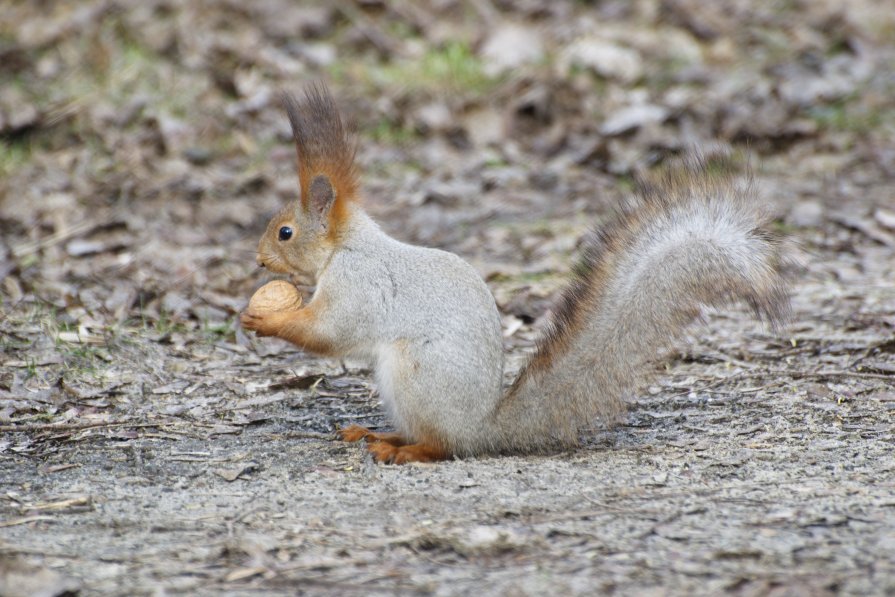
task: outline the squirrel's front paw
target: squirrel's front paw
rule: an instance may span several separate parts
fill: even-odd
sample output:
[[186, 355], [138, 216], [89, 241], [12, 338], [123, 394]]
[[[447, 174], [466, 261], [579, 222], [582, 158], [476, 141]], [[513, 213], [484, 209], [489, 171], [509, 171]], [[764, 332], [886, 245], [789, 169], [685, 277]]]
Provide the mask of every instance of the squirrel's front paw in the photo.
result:
[[240, 314], [240, 321], [243, 329], [253, 331], [259, 336], [275, 336], [280, 326], [279, 317], [276, 312], [260, 312], [249, 309]]

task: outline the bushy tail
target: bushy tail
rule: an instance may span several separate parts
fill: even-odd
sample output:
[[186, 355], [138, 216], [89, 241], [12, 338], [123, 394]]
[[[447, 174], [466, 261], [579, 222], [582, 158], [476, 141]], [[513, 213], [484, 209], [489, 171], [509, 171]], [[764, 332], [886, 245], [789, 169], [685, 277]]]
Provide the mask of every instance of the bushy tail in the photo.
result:
[[576, 444], [579, 430], [597, 417], [612, 421], [622, 410], [624, 398], [645, 380], [648, 361], [656, 358], [699, 315], [702, 306], [745, 300], [758, 315], [775, 325], [785, 320], [790, 304], [781, 273], [782, 260], [780, 243], [767, 227], [767, 219], [757, 207], [749, 182], [737, 182], [726, 159], [696, 157], [676, 172], [669, 172], [661, 183], [644, 190], [640, 199], [626, 208], [615, 224], [593, 234], [571, 284], [563, 293], [548, 328], [537, 349], [495, 411], [499, 450], [528, 451], [555, 444]]

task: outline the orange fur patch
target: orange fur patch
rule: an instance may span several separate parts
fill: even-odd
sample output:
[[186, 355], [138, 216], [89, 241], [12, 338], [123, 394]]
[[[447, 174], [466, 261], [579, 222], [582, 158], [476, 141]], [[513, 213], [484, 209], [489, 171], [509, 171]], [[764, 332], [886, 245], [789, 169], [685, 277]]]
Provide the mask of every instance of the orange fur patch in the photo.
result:
[[411, 462], [434, 462], [448, 459], [451, 454], [432, 444], [420, 443], [401, 446], [395, 446], [385, 442], [374, 442], [369, 444], [368, 449], [378, 462], [393, 464], [403, 464]]
[[315, 297], [315, 299], [305, 307], [295, 311], [288, 312], [288, 318], [281, 329], [277, 332], [277, 336], [313, 353], [325, 356], [341, 356], [339, 352], [330, 340], [322, 336], [316, 328], [316, 322], [319, 317], [319, 313], [325, 310], [325, 304], [320, 297]]

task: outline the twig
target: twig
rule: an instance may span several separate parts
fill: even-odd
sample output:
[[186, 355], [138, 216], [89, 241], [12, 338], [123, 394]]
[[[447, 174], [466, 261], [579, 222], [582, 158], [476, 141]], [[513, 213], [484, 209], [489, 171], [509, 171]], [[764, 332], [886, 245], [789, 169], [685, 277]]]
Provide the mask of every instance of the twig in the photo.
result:
[[75, 431], [94, 428], [132, 427], [140, 428], [147, 427], [161, 427], [165, 425], [174, 424], [161, 422], [151, 423], [109, 422], [98, 422], [94, 423], [55, 423], [24, 425], [4, 425], [0, 426], [0, 432], [14, 432], [29, 433], [45, 431]]
[[88, 496], [79, 496], [77, 497], [53, 502], [49, 502], [34, 504], [22, 504], [19, 508], [26, 510], [63, 510], [75, 507], [88, 507], [92, 508], [92, 499]]
[[48, 466], [42, 466], [38, 468], [39, 472], [44, 473], [54, 473], [59, 472], [73, 468], [77, 468], [83, 465], [80, 463], [69, 463], [67, 464], [56, 465]]
[[51, 521], [55, 520], [53, 517], [44, 515], [36, 515], [5, 521], [0, 521], [0, 528], [26, 524], [39, 521]]
[[738, 372], [731, 375], [716, 379], [707, 386], [698, 389], [704, 390], [731, 381], [739, 379], [745, 379], [762, 378], [776, 375], [789, 377], [797, 379], [812, 379], [828, 377], [848, 377], [874, 379], [881, 379], [895, 382], [895, 375], [838, 370], [816, 371], [812, 372], [800, 371], [778, 370], [763, 370], [761, 371], [748, 371]]
[[765, 375], [780, 375], [793, 377], [797, 379], [807, 379], [829, 377], [847, 377], [877, 379], [883, 379], [895, 382], [895, 375], [846, 371], [847, 370], [836, 370], [809, 372], [779, 370], [768, 370]]
[[95, 220], [89, 220], [81, 222], [38, 241], [26, 243], [13, 248], [12, 252], [16, 259], [63, 242], [70, 238], [77, 236], [90, 231], [95, 228], [102, 225], [102, 223], [98, 224]]
[[[49, 558], [82, 559], [83, 554], [76, 554], [57, 552], [49, 552], [44, 550], [6, 546], [0, 547], [0, 556], [17, 555], [24, 555], [39, 556]], [[49, 517], [35, 517], [38, 518], [51, 518]], [[0, 526], [4, 526], [1, 522]]]
[[325, 433], [309, 431], [288, 431], [280, 435], [288, 439], [309, 439], [332, 440], [337, 440], [341, 438], [335, 433]]

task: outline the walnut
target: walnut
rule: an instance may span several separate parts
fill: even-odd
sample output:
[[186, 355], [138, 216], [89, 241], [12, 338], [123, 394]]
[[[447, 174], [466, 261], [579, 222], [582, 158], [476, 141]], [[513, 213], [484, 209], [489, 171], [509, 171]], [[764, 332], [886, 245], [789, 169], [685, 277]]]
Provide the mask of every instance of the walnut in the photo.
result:
[[257, 312], [286, 311], [297, 310], [301, 308], [302, 302], [302, 298], [299, 292], [293, 285], [286, 281], [282, 280], [275, 280], [266, 284], [257, 290], [251, 298], [249, 304], [249, 310]]

